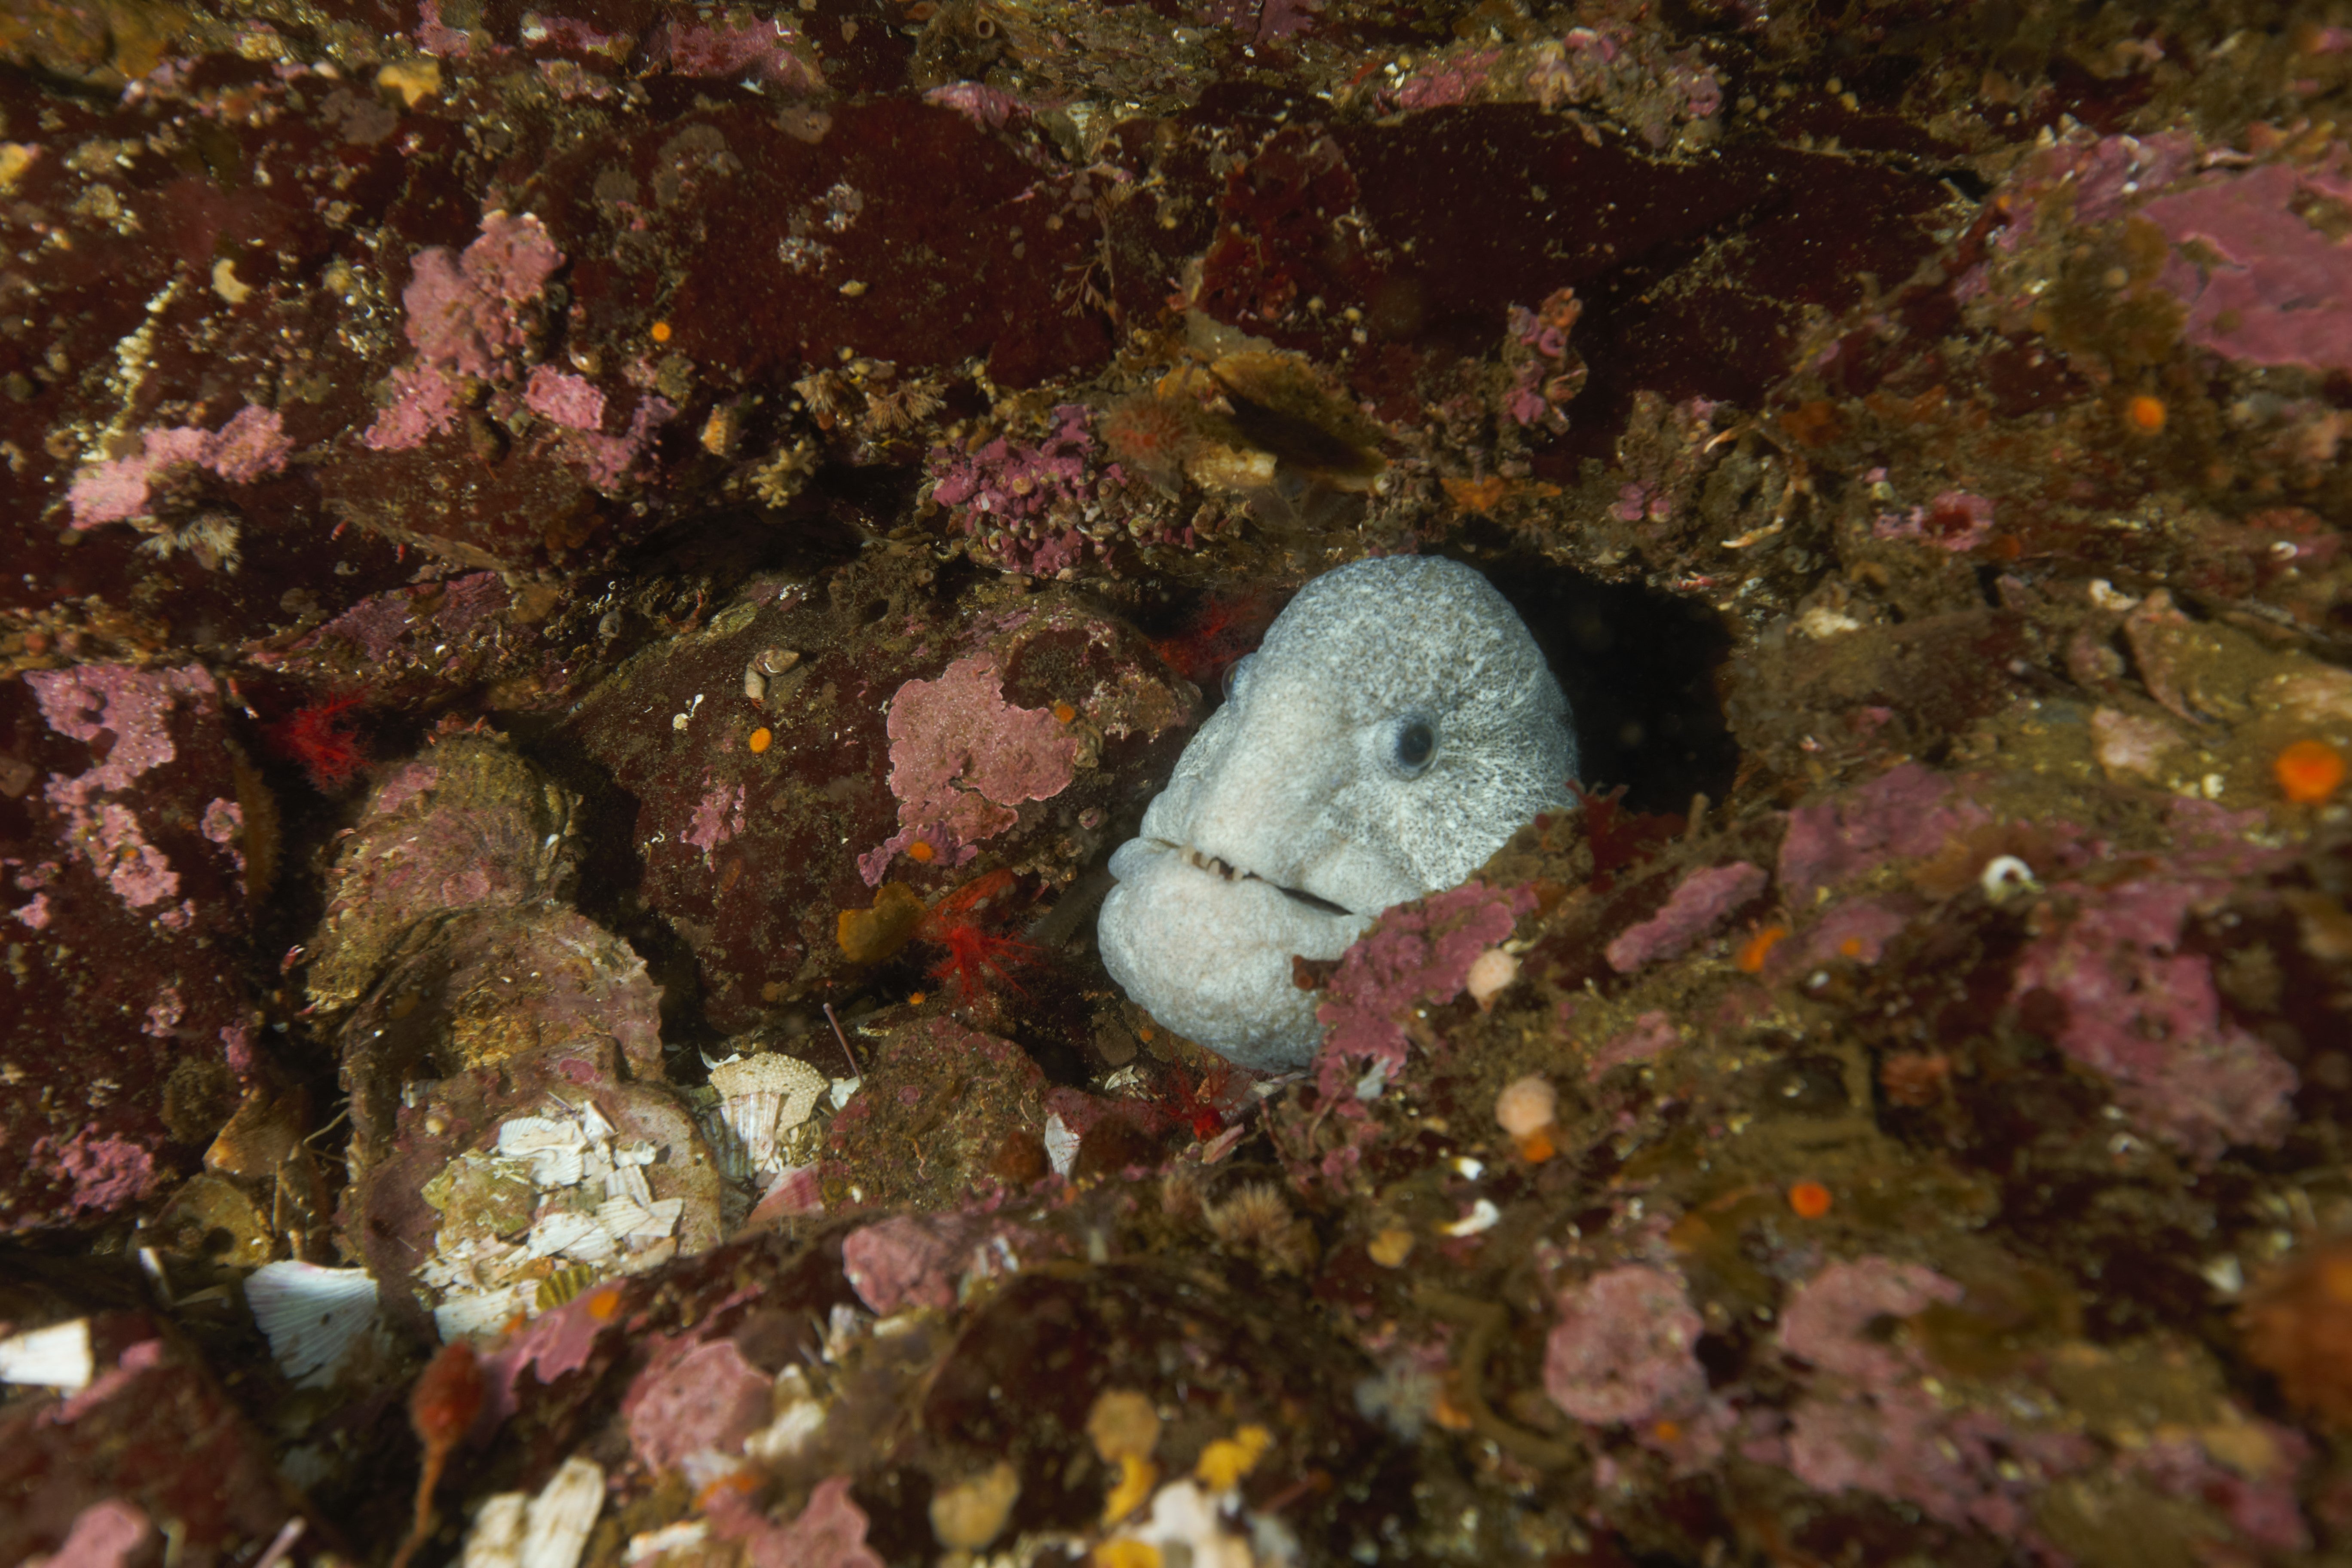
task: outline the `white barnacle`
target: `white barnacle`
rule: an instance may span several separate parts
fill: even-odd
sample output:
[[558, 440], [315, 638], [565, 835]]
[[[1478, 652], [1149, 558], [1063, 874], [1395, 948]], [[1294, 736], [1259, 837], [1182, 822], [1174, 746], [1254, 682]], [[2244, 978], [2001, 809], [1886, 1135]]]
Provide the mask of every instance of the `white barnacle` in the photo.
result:
[[788, 1163], [780, 1141], [809, 1121], [831, 1086], [824, 1072], [811, 1065], [783, 1053], [767, 1053], [746, 1058], [733, 1057], [711, 1068], [709, 1082], [719, 1097], [715, 1123], [705, 1126], [724, 1174], [739, 1182], [775, 1175]]

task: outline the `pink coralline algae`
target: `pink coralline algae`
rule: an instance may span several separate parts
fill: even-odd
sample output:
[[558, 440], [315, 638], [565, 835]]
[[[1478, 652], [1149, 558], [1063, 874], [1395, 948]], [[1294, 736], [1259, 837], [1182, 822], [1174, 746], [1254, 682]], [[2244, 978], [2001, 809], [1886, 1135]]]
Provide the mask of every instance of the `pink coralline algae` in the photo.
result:
[[2053, 894], [2081, 900], [2072, 919], [2039, 938], [2022, 955], [2015, 974], [2013, 995], [2046, 994], [2063, 1005], [2056, 1042], [2068, 1057], [2107, 1078], [2118, 1101], [2137, 1124], [2199, 1161], [2210, 1162], [2231, 1143], [2276, 1147], [2292, 1123], [2297, 1074], [2267, 1043], [2223, 1016], [2208, 958], [2179, 950], [2189, 910], [2219, 898], [2220, 883], [2178, 876], [2134, 879], [2104, 889], [2068, 881], [2053, 887]]
[[2002, 250], [2014, 250], [2032, 230], [2027, 219], [2042, 211], [2071, 230], [2087, 227], [2122, 215], [2139, 193], [2160, 191], [2193, 167], [2200, 153], [2193, 135], [2166, 132], [2145, 137], [2120, 135], [2100, 137], [2078, 128], [2067, 136], [2033, 150], [2004, 189], [2002, 205], [2009, 222], [1996, 233], [1995, 242]]
[[242, 807], [235, 801], [221, 797], [209, 802], [200, 823], [200, 830], [207, 840], [219, 847], [238, 872], [244, 872], [246, 864], [242, 847], [245, 827]]
[[52, 730], [73, 739], [91, 742], [103, 731], [112, 738], [103, 761], [80, 776], [93, 787], [111, 791], [123, 789], [150, 770], [173, 760], [175, 754], [168, 728], [172, 714], [180, 698], [210, 699], [215, 691], [212, 678], [201, 666], [191, 664], [176, 669], [144, 671], [121, 665], [83, 665], [61, 670], [33, 670], [24, 675]]
[[1597, 1079], [1614, 1067], [1648, 1059], [1680, 1045], [1681, 1037], [1667, 1013], [1654, 1010], [1639, 1015], [1633, 1027], [1617, 1035], [1594, 1050], [1588, 1058], [1585, 1070], [1588, 1079]]
[[1509, 939], [1518, 918], [1536, 907], [1533, 889], [1496, 890], [1474, 882], [1389, 911], [1344, 954], [1316, 1015], [1329, 1031], [1318, 1062], [1318, 1082], [1327, 1103], [1354, 1104], [1359, 1078], [1368, 1070], [1383, 1082], [1393, 1079], [1405, 1064], [1408, 1040], [1402, 1018], [1414, 1006], [1449, 1002], [1463, 994], [1472, 966], [1481, 952]]
[[47, 1135], [34, 1142], [29, 1160], [36, 1168], [52, 1164], [70, 1179], [72, 1188], [68, 1200], [73, 1213], [112, 1211], [148, 1196], [160, 1179], [150, 1151], [118, 1136], [94, 1140], [86, 1130], [61, 1145]]
[[457, 257], [443, 247], [427, 247], [413, 258], [411, 279], [403, 293], [406, 336], [422, 359], [484, 379], [505, 379], [515, 374], [514, 359], [526, 344], [516, 308], [533, 301], [564, 258], [536, 216], [493, 212], [483, 220], [479, 236]]
[[605, 401], [604, 394], [584, 378], [542, 364], [533, 367], [525, 390], [524, 404], [534, 412], [558, 425], [572, 430], [595, 431], [601, 427]]
[[673, 18], [647, 46], [650, 58], [674, 73], [691, 77], [735, 79], [760, 79], [792, 91], [814, 94], [827, 90], [822, 69], [785, 46], [802, 40], [788, 24], [765, 20], [703, 22]]
[[[44, 795], [99, 878], [131, 910], [146, 909], [177, 896], [181, 880], [165, 855], [149, 841], [135, 809], [108, 795], [128, 789], [142, 774], [174, 759], [169, 722], [178, 701], [217, 702], [213, 679], [199, 665], [149, 672], [115, 665], [85, 665], [63, 670], [27, 672], [25, 678], [52, 730], [74, 739], [92, 742], [104, 731], [113, 742], [101, 761], [79, 775], [51, 774]], [[166, 910], [161, 918], [173, 928], [187, 923], [188, 910]]]
[[859, 1297], [873, 1312], [887, 1316], [909, 1307], [948, 1308], [953, 1304], [956, 1272], [970, 1255], [973, 1228], [964, 1220], [944, 1215], [899, 1215], [850, 1234], [843, 1245], [844, 1274]]
[[1785, 1463], [1800, 1479], [1821, 1491], [1863, 1490], [1912, 1505], [1947, 1524], [1977, 1527], [2002, 1539], [2036, 1542], [2031, 1525], [2032, 1501], [2050, 1481], [2089, 1464], [2094, 1448], [2078, 1434], [2016, 1426], [1986, 1411], [1944, 1403], [1922, 1353], [1899, 1336], [1890, 1339], [1881, 1326], [1961, 1299], [1958, 1285], [1922, 1266], [1874, 1256], [1834, 1263], [1794, 1290], [1783, 1313], [1780, 1349], [1814, 1373], [1811, 1387], [1795, 1409], [1786, 1438]]
[[676, 408], [662, 397], [642, 396], [632, 411], [627, 430], [618, 436], [593, 430], [565, 430], [560, 451], [584, 470], [591, 484], [610, 491], [630, 477], [649, 449], [653, 434], [674, 416]]
[[[2140, 210], [2176, 247], [2158, 281], [2187, 308], [2185, 341], [2233, 360], [2265, 365], [2296, 365], [2318, 371], [2352, 369], [2352, 240], [2322, 225], [2325, 212], [2352, 199], [2352, 151], [2338, 143], [2321, 164], [2304, 168], [2284, 163], [2210, 177], [2197, 185], [2153, 200]], [[2192, 242], [2203, 248], [2195, 258], [2179, 248]]]
[[1916, 763], [1904, 763], [1875, 779], [1832, 800], [1792, 810], [1779, 857], [1778, 876], [1785, 899], [1807, 900], [1816, 888], [1838, 886], [1867, 874], [1895, 859], [1921, 858], [1936, 853], [1949, 838], [1991, 820], [1988, 812], [1957, 795], [1956, 782]]
[[1845, 901], [1831, 909], [1792, 950], [1775, 950], [1770, 959], [1776, 968], [1790, 960], [1814, 966], [1840, 960], [1875, 963], [1887, 943], [1908, 924], [1910, 916], [1898, 902], [1866, 899]]
[[480, 234], [459, 257], [438, 246], [417, 252], [412, 262], [412, 279], [403, 292], [406, 334], [418, 360], [394, 372], [394, 395], [364, 437], [365, 445], [379, 450], [413, 447], [454, 421], [457, 406], [455, 374], [503, 383], [516, 378], [529, 340], [523, 310], [536, 302], [545, 284], [565, 259], [535, 216], [514, 217], [500, 210], [484, 218]]
[[1991, 536], [1995, 508], [1991, 500], [1965, 491], [1954, 490], [1939, 493], [1927, 508], [1914, 507], [1902, 513], [1881, 513], [1874, 521], [1874, 536], [1882, 540], [1909, 540], [1931, 544], [1957, 554], [1977, 548]]
[[1692, 1411], [1706, 1399], [1707, 1377], [1693, 1349], [1705, 1326], [1677, 1278], [1658, 1268], [1637, 1264], [1613, 1268], [1563, 1291], [1559, 1299], [1559, 1318], [1548, 1339], [1543, 1373], [1545, 1391], [1562, 1410], [1578, 1420], [1597, 1425], [1638, 1423]]
[[127, 1568], [155, 1538], [151, 1518], [135, 1504], [117, 1497], [92, 1504], [77, 1513], [70, 1531], [55, 1554], [45, 1558], [46, 1568]]
[[697, 807], [688, 828], [680, 837], [683, 843], [702, 852], [707, 863], [712, 850], [737, 836], [744, 826], [745, 786], [740, 783], [730, 791], [720, 785], [709, 785]]
[[892, 764], [890, 786], [899, 804], [900, 832], [858, 859], [859, 872], [868, 886], [878, 885], [891, 859], [919, 838], [960, 863], [972, 858], [972, 846], [1015, 825], [1019, 803], [1049, 799], [1068, 787], [1074, 778], [1079, 741], [1048, 710], [1018, 708], [1004, 698], [997, 668], [982, 656], [955, 660], [936, 680], [908, 679], [894, 696], [887, 725]]
[[609, 489], [625, 480], [647, 448], [652, 433], [675, 415], [675, 407], [660, 396], [642, 396], [632, 412], [626, 432], [616, 435], [603, 431], [606, 395], [585, 379], [542, 364], [533, 367], [523, 394], [524, 405], [559, 427], [559, 452], [586, 470], [592, 484]]
[[930, 458], [931, 500], [953, 510], [963, 530], [1009, 570], [1037, 576], [1052, 575], [1076, 563], [1087, 543], [1079, 525], [1097, 512], [1099, 487], [1124, 479], [1117, 463], [1095, 473], [1090, 466], [1097, 443], [1089, 427], [1090, 413], [1084, 405], [1057, 405], [1053, 428], [1033, 447], [1016, 447], [1002, 435], [969, 455], [937, 448]]
[[293, 447], [277, 411], [248, 404], [215, 432], [191, 426], [153, 429], [133, 437], [134, 448], [126, 454], [86, 467], [76, 475], [68, 490], [73, 527], [78, 530], [142, 516], [152, 509], [152, 489], [175, 468], [205, 469], [233, 484], [248, 484], [279, 471]]
[[691, 1455], [740, 1453], [744, 1438], [767, 1422], [773, 1380], [747, 1363], [732, 1341], [721, 1340], [684, 1348], [666, 1345], [633, 1386], [625, 1405], [631, 1442], [640, 1460], [654, 1472], [679, 1468]]
[[2260, 1418], [2242, 1419], [2239, 1429], [2256, 1436], [2258, 1445], [2230, 1454], [2230, 1463], [2220, 1462], [2195, 1434], [2176, 1429], [2165, 1433], [2132, 1457], [2127, 1468], [2158, 1496], [2198, 1498], [2224, 1516], [2248, 1542], [2274, 1552], [2303, 1553], [2311, 1551], [2311, 1533], [2297, 1500], [2296, 1476], [2309, 1458], [2309, 1443], [2299, 1432]]
[[982, 82], [964, 80], [942, 85], [923, 94], [925, 102], [958, 112], [977, 126], [992, 130], [1001, 129], [1017, 117], [1026, 118], [1029, 107], [1018, 97]]
[[812, 1490], [806, 1509], [790, 1523], [777, 1526], [758, 1514], [739, 1491], [722, 1488], [713, 1494], [709, 1511], [718, 1538], [742, 1542], [745, 1560], [754, 1568], [887, 1568], [884, 1559], [865, 1544], [869, 1518], [850, 1498], [851, 1478], [836, 1475], [819, 1481]]
[[1680, 954], [1715, 928], [1725, 917], [1759, 894], [1770, 879], [1761, 868], [1744, 861], [1693, 871], [1675, 887], [1664, 908], [1654, 917], [1621, 933], [1606, 949], [1607, 961], [1621, 973], [1630, 973], [1651, 963]]
[[492, 1428], [518, 1409], [518, 1384], [524, 1372], [531, 1372], [535, 1383], [544, 1387], [588, 1365], [603, 1334], [617, 1326], [614, 1321], [615, 1287], [608, 1286], [581, 1296], [534, 1320], [525, 1330], [480, 1361], [480, 1374], [488, 1393], [482, 1421]]

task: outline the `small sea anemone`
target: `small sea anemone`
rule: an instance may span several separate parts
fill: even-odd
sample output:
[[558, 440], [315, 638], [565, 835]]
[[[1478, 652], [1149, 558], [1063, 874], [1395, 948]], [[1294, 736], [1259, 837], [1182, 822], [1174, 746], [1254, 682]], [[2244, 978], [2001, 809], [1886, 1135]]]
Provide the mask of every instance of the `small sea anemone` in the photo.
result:
[[1282, 1187], [1270, 1182], [1244, 1184], [1223, 1202], [1203, 1205], [1202, 1219], [1215, 1238], [1230, 1251], [1259, 1254], [1273, 1267], [1287, 1272], [1301, 1272], [1313, 1262], [1314, 1246], [1311, 1227], [1294, 1217]]
[[368, 760], [358, 734], [360, 696], [347, 695], [310, 701], [273, 725], [266, 731], [273, 751], [302, 766], [315, 786], [325, 792], [339, 787], [358, 774]]
[[1556, 1152], [1550, 1132], [1556, 1123], [1557, 1092], [1544, 1077], [1531, 1074], [1513, 1081], [1498, 1094], [1494, 1113], [1499, 1125], [1513, 1139], [1522, 1155], [1532, 1163], [1541, 1163]]
[[1520, 966], [1517, 957], [1498, 946], [1482, 951], [1472, 963], [1465, 983], [1465, 988], [1482, 1011], [1489, 1010], [1496, 997], [1517, 980]]
[[1183, 489], [1185, 462], [1201, 442], [1198, 414], [1180, 401], [1144, 391], [1123, 399], [1108, 409], [1099, 426], [1107, 446], [1117, 459], [1172, 495]]

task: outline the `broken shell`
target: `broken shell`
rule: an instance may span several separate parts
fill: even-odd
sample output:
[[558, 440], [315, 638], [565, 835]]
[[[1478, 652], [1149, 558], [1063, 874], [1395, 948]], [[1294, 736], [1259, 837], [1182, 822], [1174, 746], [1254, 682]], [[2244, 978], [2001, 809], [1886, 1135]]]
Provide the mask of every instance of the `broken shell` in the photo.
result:
[[0, 1339], [0, 1383], [56, 1388], [75, 1394], [88, 1385], [94, 1375], [95, 1367], [89, 1320], [84, 1317]]
[[808, 1121], [830, 1084], [823, 1072], [809, 1064], [783, 1053], [768, 1053], [748, 1058], [734, 1057], [710, 1069], [709, 1085], [720, 1096], [717, 1127], [709, 1129], [722, 1171], [731, 1179], [741, 1181], [779, 1173], [786, 1163], [779, 1157], [779, 1137]]
[[797, 651], [778, 647], [772, 647], [766, 649], [754, 659], [753, 667], [769, 675], [786, 673], [799, 662], [801, 656]]
[[577, 1455], [564, 1462], [534, 1498], [520, 1492], [496, 1494], [480, 1506], [465, 1538], [460, 1561], [464, 1568], [575, 1568], [604, 1501], [604, 1478], [600, 1466]]
[[526, 1303], [536, 1305], [538, 1300], [535, 1286], [528, 1289], [521, 1284], [509, 1284], [494, 1290], [454, 1294], [434, 1309], [436, 1329], [445, 1344], [464, 1338], [478, 1338], [499, 1333], [513, 1317], [525, 1312]]
[[264, 1265], [245, 1281], [246, 1300], [278, 1364], [288, 1376], [299, 1382], [340, 1362], [353, 1342], [375, 1322], [378, 1310], [378, 1287], [365, 1269], [328, 1268], [297, 1261], [280, 1261]]
[[537, 1114], [516, 1117], [499, 1124], [496, 1154], [463, 1153], [424, 1188], [425, 1200], [444, 1214], [433, 1250], [414, 1277], [431, 1295], [436, 1323], [445, 1341], [495, 1332], [518, 1315], [530, 1317], [579, 1293], [594, 1279], [649, 1268], [676, 1255], [676, 1232], [688, 1204], [684, 1198], [656, 1199], [646, 1172], [662, 1162], [660, 1149], [641, 1138], [616, 1143], [614, 1125], [590, 1100], [572, 1105], [551, 1097]]
[[511, 1119], [499, 1126], [497, 1151], [500, 1156], [529, 1161], [532, 1184], [542, 1188], [575, 1184], [583, 1177], [586, 1138], [579, 1125], [570, 1121], [532, 1116]]

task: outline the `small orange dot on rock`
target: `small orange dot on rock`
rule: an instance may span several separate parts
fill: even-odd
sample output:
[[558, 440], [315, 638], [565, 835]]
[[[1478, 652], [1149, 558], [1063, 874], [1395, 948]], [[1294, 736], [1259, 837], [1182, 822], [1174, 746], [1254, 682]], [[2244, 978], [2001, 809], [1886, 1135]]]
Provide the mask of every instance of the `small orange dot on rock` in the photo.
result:
[[747, 740], [747, 744], [750, 751], [756, 754], [764, 752], [772, 743], [772, 733], [768, 728], [762, 727], [751, 731]]
[[1744, 973], [1754, 973], [1761, 970], [1773, 948], [1790, 934], [1788, 926], [1775, 923], [1759, 930], [1741, 945], [1736, 956], [1736, 966]]
[[657, 321], [650, 327], [649, 335], [656, 343], [666, 343], [671, 339], [672, 329], [669, 323], [665, 321]]
[[1052, 713], [1057, 721], [1066, 725], [1072, 722], [1077, 715], [1077, 711], [1074, 706], [1065, 701], [1056, 701], [1052, 706]]
[[2342, 785], [2346, 773], [2346, 759], [2336, 748], [2318, 740], [2303, 740], [2285, 747], [2273, 761], [2273, 773], [2287, 799], [2294, 804], [2314, 805], [2325, 802]]
[[2164, 428], [2168, 419], [2168, 408], [2161, 399], [2150, 395], [2143, 394], [2132, 397], [2126, 405], [2126, 418], [2135, 428], [2146, 434], [2157, 434]]
[[1826, 1215], [1832, 1205], [1832, 1194], [1826, 1186], [1817, 1182], [1801, 1181], [1791, 1185], [1787, 1195], [1790, 1209], [1801, 1218], [1815, 1219]]

